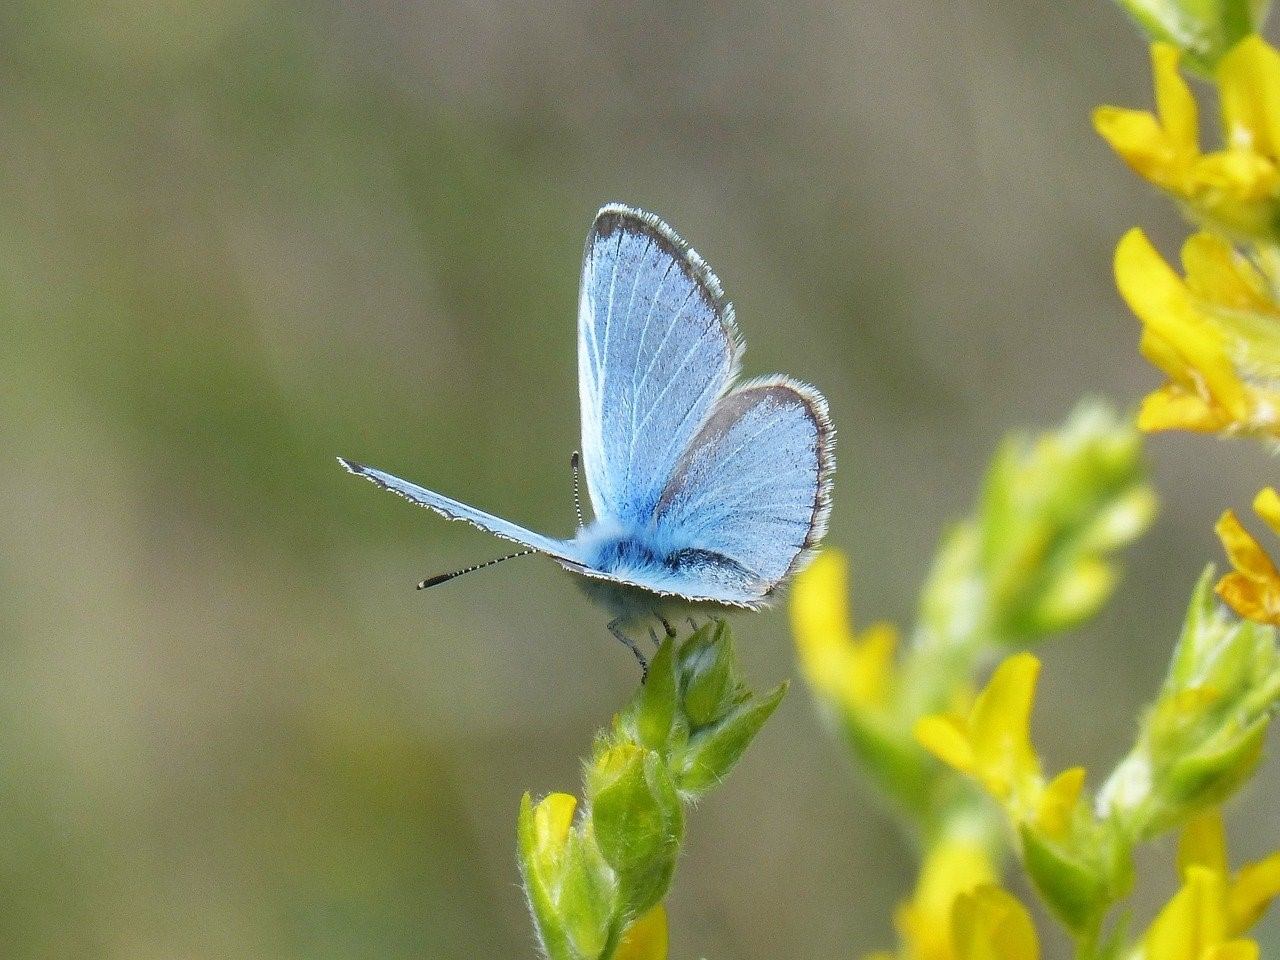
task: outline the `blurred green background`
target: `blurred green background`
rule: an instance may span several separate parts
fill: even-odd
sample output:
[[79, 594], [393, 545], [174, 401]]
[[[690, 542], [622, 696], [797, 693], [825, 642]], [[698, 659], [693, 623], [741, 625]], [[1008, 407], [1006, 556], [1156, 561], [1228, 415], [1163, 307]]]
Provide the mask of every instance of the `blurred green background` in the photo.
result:
[[[533, 940], [516, 878], [513, 825], [520, 792], [577, 788], [579, 754], [636, 683], [636, 667], [568, 577], [547, 561], [526, 560], [420, 595], [415, 579], [497, 554], [501, 544], [404, 504], [341, 472], [335, 454], [364, 459], [552, 534], [573, 527], [568, 457], [578, 441], [574, 313], [581, 241], [597, 205], [615, 198], [661, 212], [714, 264], [739, 309], [750, 375], [783, 370], [821, 385], [841, 434], [831, 541], [854, 554], [859, 618], [907, 618], [942, 524], [966, 510], [985, 460], [1006, 429], [1056, 423], [1084, 392], [1131, 404], [1158, 379], [1136, 356], [1137, 328], [1111, 287], [1109, 262], [1115, 238], [1138, 222], [1168, 246], [1182, 231], [1168, 204], [1127, 173], [1088, 128], [1095, 103], [1148, 104], [1146, 51], [1121, 15], [1103, 2], [811, 0], [790, 4], [419, 3], [400, 0], [13, 0], [0, 6], [0, 614], [0, 954], [7, 958], [532, 958]], [[695, 811], [671, 906], [675, 957], [851, 957], [891, 941], [891, 911], [913, 876], [911, 856], [796, 689], [726, 787]], [[1274, 477], [1274, 463], [1255, 447], [1174, 435], [1149, 445], [1165, 508], [1105, 616], [1049, 648], [1036, 732], [1053, 770], [1082, 759], [1098, 777], [1126, 748], [1136, 710], [1157, 683], [1196, 573], [1219, 554], [1211, 522]], [[794, 673], [785, 609], [737, 620], [744, 660], [759, 686]], [[1280, 844], [1272, 767], [1231, 815], [1237, 857], [1257, 856]], [[1168, 848], [1151, 858], [1149, 876], [1168, 877]]]

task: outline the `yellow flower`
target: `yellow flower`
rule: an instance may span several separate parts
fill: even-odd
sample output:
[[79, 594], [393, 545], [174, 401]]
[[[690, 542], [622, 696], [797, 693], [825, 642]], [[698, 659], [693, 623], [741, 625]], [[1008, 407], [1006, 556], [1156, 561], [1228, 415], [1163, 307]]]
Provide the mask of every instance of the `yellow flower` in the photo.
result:
[[1259, 920], [1266, 908], [1280, 892], [1280, 852], [1230, 875], [1221, 814], [1215, 809], [1200, 815], [1185, 827], [1180, 841], [1178, 861], [1183, 885], [1148, 928], [1143, 940], [1143, 960], [1255, 960], [1260, 955], [1256, 942], [1240, 937]]
[[1234, 46], [1220, 61], [1214, 75], [1220, 92], [1226, 143], [1222, 149], [1206, 154], [1199, 149], [1197, 102], [1179, 71], [1180, 51], [1168, 43], [1154, 43], [1151, 49], [1156, 105], [1155, 113], [1105, 106], [1094, 112], [1095, 129], [1137, 173], [1171, 194], [1194, 216], [1234, 234], [1257, 238], [1274, 236], [1280, 222], [1280, 54], [1257, 35], [1250, 35]]
[[895, 917], [905, 960], [953, 960], [957, 955], [953, 950], [953, 920], [955, 907], [960, 897], [995, 881], [995, 872], [987, 851], [981, 843], [963, 838], [953, 838], [942, 841], [928, 852], [911, 900], [900, 906]]
[[[1039, 960], [1038, 940], [1028, 912], [1015, 898], [995, 885], [995, 870], [985, 846], [974, 840], [956, 836], [941, 841], [927, 853], [912, 899], [898, 908], [895, 918], [900, 938], [899, 960]], [[863, 960], [892, 960], [894, 953], [876, 953]]]
[[1246, 433], [1280, 437], [1280, 392], [1273, 386], [1280, 378], [1280, 306], [1270, 299], [1266, 282], [1256, 269], [1222, 240], [1205, 232], [1191, 236], [1181, 252], [1187, 278], [1178, 277], [1139, 229], [1132, 230], [1121, 239], [1114, 256], [1117, 288], [1144, 326], [1140, 349], [1147, 359], [1169, 376], [1169, 383], [1144, 399], [1138, 426], [1147, 431], [1182, 429], [1200, 432]]
[[624, 933], [618, 948], [614, 956], [614, 960], [667, 960], [668, 952], [668, 934], [666, 912], [662, 904], [658, 904], [630, 924]]
[[1027, 910], [1017, 899], [999, 887], [988, 885], [960, 897], [956, 902], [953, 920], [953, 943], [955, 960], [1039, 960], [1039, 945], [1034, 926]]
[[895, 627], [884, 623], [874, 624], [858, 635], [853, 631], [848, 605], [848, 560], [841, 552], [828, 549], [821, 554], [796, 579], [792, 594], [791, 611], [795, 641], [802, 669], [814, 689], [845, 707], [861, 710], [883, 708], [888, 701], [894, 676], [894, 654], [898, 639]]
[[551, 793], [532, 808], [533, 847], [531, 851], [533, 864], [548, 876], [552, 875], [559, 867], [567, 845], [577, 802], [573, 795], [562, 793]]
[[917, 740], [934, 755], [954, 768], [979, 780], [993, 797], [1015, 810], [1019, 817], [1032, 813], [1043, 789], [1040, 764], [1030, 741], [1029, 724], [1040, 662], [1032, 655], [1024, 653], [1009, 657], [996, 669], [988, 683], [966, 714], [937, 714], [920, 718], [915, 729]]
[[[1223, 577], [1217, 585], [1217, 592], [1227, 604], [1241, 616], [1257, 622], [1280, 626], [1280, 571], [1260, 544], [1242, 525], [1232, 510], [1226, 510], [1219, 520], [1216, 530], [1234, 570]], [[1275, 533], [1280, 534], [1280, 495], [1272, 488], [1266, 488], [1257, 495], [1253, 504], [1255, 511]]]
[[1081, 799], [1086, 773], [1079, 766], [1065, 771], [1046, 783], [1028, 731], [1040, 663], [1025, 652], [1008, 658], [998, 668], [967, 714], [933, 715], [922, 718], [915, 727], [917, 740], [930, 752], [954, 768], [978, 780], [1000, 804], [1015, 828], [1028, 876], [1058, 918], [1076, 932], [1086, 929], [1107, 901], [1113, 865], [1099, 854], [1099, 825]]

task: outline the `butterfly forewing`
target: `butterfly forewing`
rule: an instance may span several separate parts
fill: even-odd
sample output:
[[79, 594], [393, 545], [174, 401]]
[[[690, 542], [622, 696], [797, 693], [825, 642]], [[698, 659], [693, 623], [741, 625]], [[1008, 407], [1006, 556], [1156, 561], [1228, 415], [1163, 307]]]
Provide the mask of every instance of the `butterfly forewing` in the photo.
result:
[[615, 204], [601, 209], [586, 240], [579, 310], [579, 366], [584, 465], [590, 497], [597, 516], [632, 523], [649, 519], [676, 464], [737, 372], [739, 346], [731, 308], [711, 270], [665, 223], [650, 214]]
[[581, 562], [572, 542], [555, 539], [531, 531], [521, 526], [432, 491], [383, 471], [343, 458], [338, 459], [349, 472], [364, 477], [377, 485], [414, 503], [428, 508], [450, 519], [461, 520], [497, 536], [526, 546], [562, 561], [576, 564]]
[[[824, 533], [829, 508], [828, 489], [834, 464], [832, 431], [823, 398], [812, 387], [778, 378], [746, 384], [723, 396], [679, 460], [657, 506], [654, 521], [677, 546], [676, 557], [687, 556], [694, 560], [692, 578], [717, 577], [724, 584], [740, 583], [744, 602], [762, 599], [795, 569]], [[724, 569], [717, 569], [715, 557], [725, 558]]]

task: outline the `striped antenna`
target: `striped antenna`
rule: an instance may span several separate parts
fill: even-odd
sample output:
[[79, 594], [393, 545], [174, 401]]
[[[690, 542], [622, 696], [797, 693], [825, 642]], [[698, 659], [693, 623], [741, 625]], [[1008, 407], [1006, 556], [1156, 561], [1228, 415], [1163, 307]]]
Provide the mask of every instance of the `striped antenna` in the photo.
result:
[[573, 475], [573, 491], [575, 511], [577, 519], [578, 528], [581, 529], [584, 525], [580, 501], [579, 482], [579, 471], [581, 460], [580, 452], [575, 450], [571, 457], [571, 467]]
[[429, 588], [448, 581], [460, 576], [489, 567], [508, 560], [529, 555], [537, 552], [532, 549], [526, 549], [511, 554], [493, 559], [459, 570], [431, 577], [423, 580], [416, 585], [419, 590]]

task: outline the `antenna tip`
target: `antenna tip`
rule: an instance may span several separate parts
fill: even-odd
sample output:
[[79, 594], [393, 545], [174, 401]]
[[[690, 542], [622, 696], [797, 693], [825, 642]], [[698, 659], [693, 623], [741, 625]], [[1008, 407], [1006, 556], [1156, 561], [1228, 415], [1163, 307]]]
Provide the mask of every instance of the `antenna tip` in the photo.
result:
[[576, 469], [580, 466], [581, 456], [579, 451], [575, 450], [571, 456], [571, 466]]

